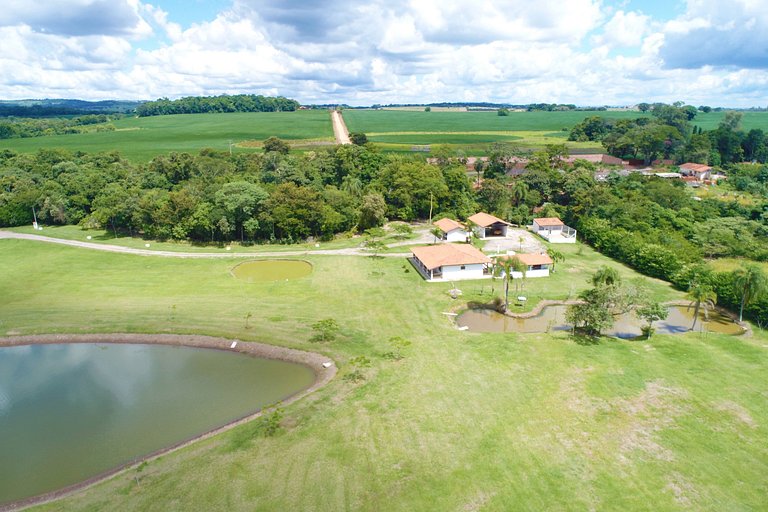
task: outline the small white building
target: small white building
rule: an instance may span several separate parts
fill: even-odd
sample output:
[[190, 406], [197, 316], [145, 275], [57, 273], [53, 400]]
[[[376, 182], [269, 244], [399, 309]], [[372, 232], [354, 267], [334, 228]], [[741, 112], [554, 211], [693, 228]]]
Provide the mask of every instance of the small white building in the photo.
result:
[[489, 238], [502, 238], [506, 237], [508, 228], [511, 224], [492, 215], [482, 212], [469, 216], [468, 220], [472, 222], [474, 226], [473, 229], [477, 237], [482, 239]]
[[577, 231], [565, 225], [559, 218], [550, 217], [548, 218], [535, 218], [531, 227], [532, 231], [551, 243], [575, 243]]
[[430, 282], [441, 281], [451, 281], [488, 278], [492, 277], [491, 266], [492, 260], [474, 246], [467, 244], [459, 244], [448, 243], [438, 245], [418, 247], [413, 247], [411, 261], [414, 266], [425, 279]]
[[433, 223], [435, 226], [442, 231], [443, 235], [442, 240], [449, 242], [468, 242], [470, 237], [470, 233], [464, 225], [454, 220], [447, 218], [443, 218]]
[[[549, 255], [545, 254], [525, 253], [519, 253], [513, 256], [505, 256], [502, 258], [510, 258], [515, 257], [527, 266], [525, 278], [548, 277], [550, 274], [550, 270], [554, 262]], [[523, 273], [521, 272], [514, 271], [511, 273], [513, 278], [517, 279], [523, 277]]]
[[685, 176], [694, 177], [697, 181], [702, 182], [711, 178], [712, 167], [707, 165], [687, 162], [689, 163], [684, 163], [679, 166], [680, 173]]

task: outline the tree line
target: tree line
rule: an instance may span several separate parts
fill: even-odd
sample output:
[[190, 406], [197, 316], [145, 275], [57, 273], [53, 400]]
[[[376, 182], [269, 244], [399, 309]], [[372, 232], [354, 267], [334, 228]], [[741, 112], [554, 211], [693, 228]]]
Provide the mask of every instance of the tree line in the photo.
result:
[[673, 105], [657, 104], [648, 107], [652, 117], [641, 117], [634, 119], [615, 119], [591, 116], [574, 126], [569, 135], [569, 141], [600, 141], [610, 154], [622, 158], [643, 159], [646, 164], [658, 158], [671, 159], [678, 163], [691, 162], [716, 166], [749, 161], [764, 163], [768, 160], [768, 138], [762, 129], [753, 129], [747, 132], [741, 128], [743, 113], [728, 111], [716, 130], [705, 131], [692, 123], [700, 109], [678, 103]]
[[157, 157], [145, 165], [133, 165], [116, 152], [91, 155], [60, 150], [41, 150], [34, 154], [17, 154], [8, 150], [0, 152], [0, 226], [31, 224], [33, 206], [41, 222], [53, 224], [77, 224], [156, 239], [174, 239], [201, 242], [225, 242], [236, 240], [253, 243], [298, 241], [311, 237], [329, 239], [338, 233], [363, 230], [382, 225], [387, 219], [410, 220], [427, 218], [431, 214], [465, 218], [475, 212], [476, 205], [471, 184], [461, 165], [436, 167], [414, 157], [383, 155], [371, 146], [337, 146], [327, 150], [287, 155], [281, 145], [272, 143], [268, 147], [276, 149], [264, 153], [232, 155], [207, 149], [197, 155], [174, 153]]
[[193, 96], [172, 100], [165, 98], [140, 104], [136, 108], [136, 113], [139, 117], [178, 114], [237, 112], [263, 112], [294, 111], [298, 109], [300, 105], [297, 101], [280, 96], [276, 97], [267, 97], [259, 95], [238, 94], [240, 95], [224, 95], [207, 97]]
[[70, 118], [13, 118], [0, 121], [0, 139], [22, 138], [55, 135], [82, 133], [94, 131], [114, 131], [115, 127], [109, 122], [122, 116], [118, 115], [91, 114]]

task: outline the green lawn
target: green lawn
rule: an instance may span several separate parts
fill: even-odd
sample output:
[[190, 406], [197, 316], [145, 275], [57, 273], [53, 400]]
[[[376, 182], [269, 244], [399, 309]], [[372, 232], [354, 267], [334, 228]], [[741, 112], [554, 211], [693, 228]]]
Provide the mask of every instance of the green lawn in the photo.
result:
[[[245, 429], [241, 427], [153, 461], [138, 475], [134, 470], [38, 510], [374, 510], [757, 510], [763, 508], [768, 490], [768, 408], [764, 407], [767, 394], [768, 335], [740, 338], [717, 335], [656, 336], [650, 343], [606, 339], [595, 345], [578, 345], [565, 332], [551, 335], [477, 334], [457, 331], [443, 312], [459, 308], [467, 300], [490, 299], [491, 281], [457, 282], [465, 295], [453, 301], [446, 292], [453, 285], [424, 283], [403, 259], [306, 256], [315, 265], [312, 275], [295, 281], [247, 284], [230, 277], [231, 261], [166, 259], [114, 254], [18, 240], [1, 240], [0, 245], [0, 333], [91, 332], [171, 332], [222, 335], [323, 352], [337, 360], [344, 376], [349, 358], [363, 353], [373, 360], [365, 382], [353, 385], [339, 378], [315, 394], [287, 408], [283, 431], [274, 438], [258, 439], [233, 452], [229, 440]], [[526, 280], [528, 297], [563, 298], [585, 287], [588, 274], [601, 264], [616, 265], [627, 279], [640, 276], [587, 248], [562, 247], [566, 257], [551, 279]], [[329, 317], [339, 320], [343, 338], [323, 346], [308, 342], [310, 322]], [[401, 362], [383, 359], [390, 336], [402, 336], [414, 342]], [[657, 298], [682, 297], [663, 282], [648, 281]], [[245, 329], [244, 317], [251, 312], [251, 329]]]
[[[10, 139], [0, 140], [0, 149], [11, 149], [23, 152], [31, 152], [41, 148], [63, 148], [72, 151], [96, 152], [117, 150], [127, 158], [136, 162], [148, 161], [155, 156], [173, 151], [196, 153], [205, 147], [225, 151], [229, 149], [229, 142], [240, 143], [248, 141], [260, 142], [272, 135], [305, 145], [308, 141], [333, 141], [333, 133], [328, 112], [323, 110], [290, 112], [205, 114], [171, 115], [139, 118], [133, 117], [114, 121], [117, 131], [107, 132], [50, 136], [20, 139]], [[233, 151], [253, 151], [256, 149], [236, 146]]]

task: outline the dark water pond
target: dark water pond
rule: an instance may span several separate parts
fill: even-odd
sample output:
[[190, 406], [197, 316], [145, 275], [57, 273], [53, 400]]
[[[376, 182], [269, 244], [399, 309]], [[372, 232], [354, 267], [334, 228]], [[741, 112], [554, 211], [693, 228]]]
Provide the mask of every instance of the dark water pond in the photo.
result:
[[[521, 319], [509, 317], [492, 310], [482, 309], [468, 310], [457, 317], [457, 324], [461, 327], [468, 327], [468, 331], [481, 332], [505, 332], [538, 333], [560, 330], [569, 330], [573, 327], [565, 321], [566, 305], [546, 306], [540, 314], [534, 317]], [[670, 334], [689, 332], [693, 324], [693, 309], [675, 306], [669, 308], [669, 315], [666, 320], [654, 322], [655, 333]], [[697, 333], [704, 331], [735, 335], [743, 332], [742, 328], [729, 318], [716, 312], [709, 312], [707, 320], [701, 310], [694, 329]], [[633, 338], [642, 335], [641, 327], [645, 324], [632, 313], [617, 316], [613, 327], [603, 334], [623, 338]]]
[[249, 261], [241, 263], [232, 269], [232, 273], [237, 278], [249, 282], [256, 282], [279, 281], [300, 278], [309, 275], [312, 271], [312, 266], [309, 262], [298, 260], [259, 260], [257, 261]]
[[311, 385], [314, 380], [313, 371], [301, 365], [252, 357], [225, 351], [156, 345], [100, 344], [59, 344], [0, 347], [0, 504], [50, 491], [79, 482], [139, 457], [218, 427], [285, 398]]

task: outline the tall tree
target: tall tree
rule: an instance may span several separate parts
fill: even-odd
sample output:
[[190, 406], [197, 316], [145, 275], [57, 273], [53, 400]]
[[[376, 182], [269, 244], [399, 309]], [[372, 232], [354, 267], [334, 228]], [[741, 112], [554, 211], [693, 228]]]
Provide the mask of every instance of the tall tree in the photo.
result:
[[694, 317], [691, 329], [692, 331], [695, 327], [698, 318], [698, 314], [702, 305], [704, 306], [705, 310], [713, 308], [717, 300], [717, 296], [713, 289], [710, 285], [695, 281], [690, 284], [688, 292], [688, 297], [691, 301], [689, 307], [694, 306]]
[[761, 267], [753, 263], [746, 265], [742, 268], [734, 272], [734, 283], [735, 289], [741, 294], [739, 316], [739, 321], [743, 321], [743, 313], [745, 305], [760, 297], [768, 291], [768, 277]]

